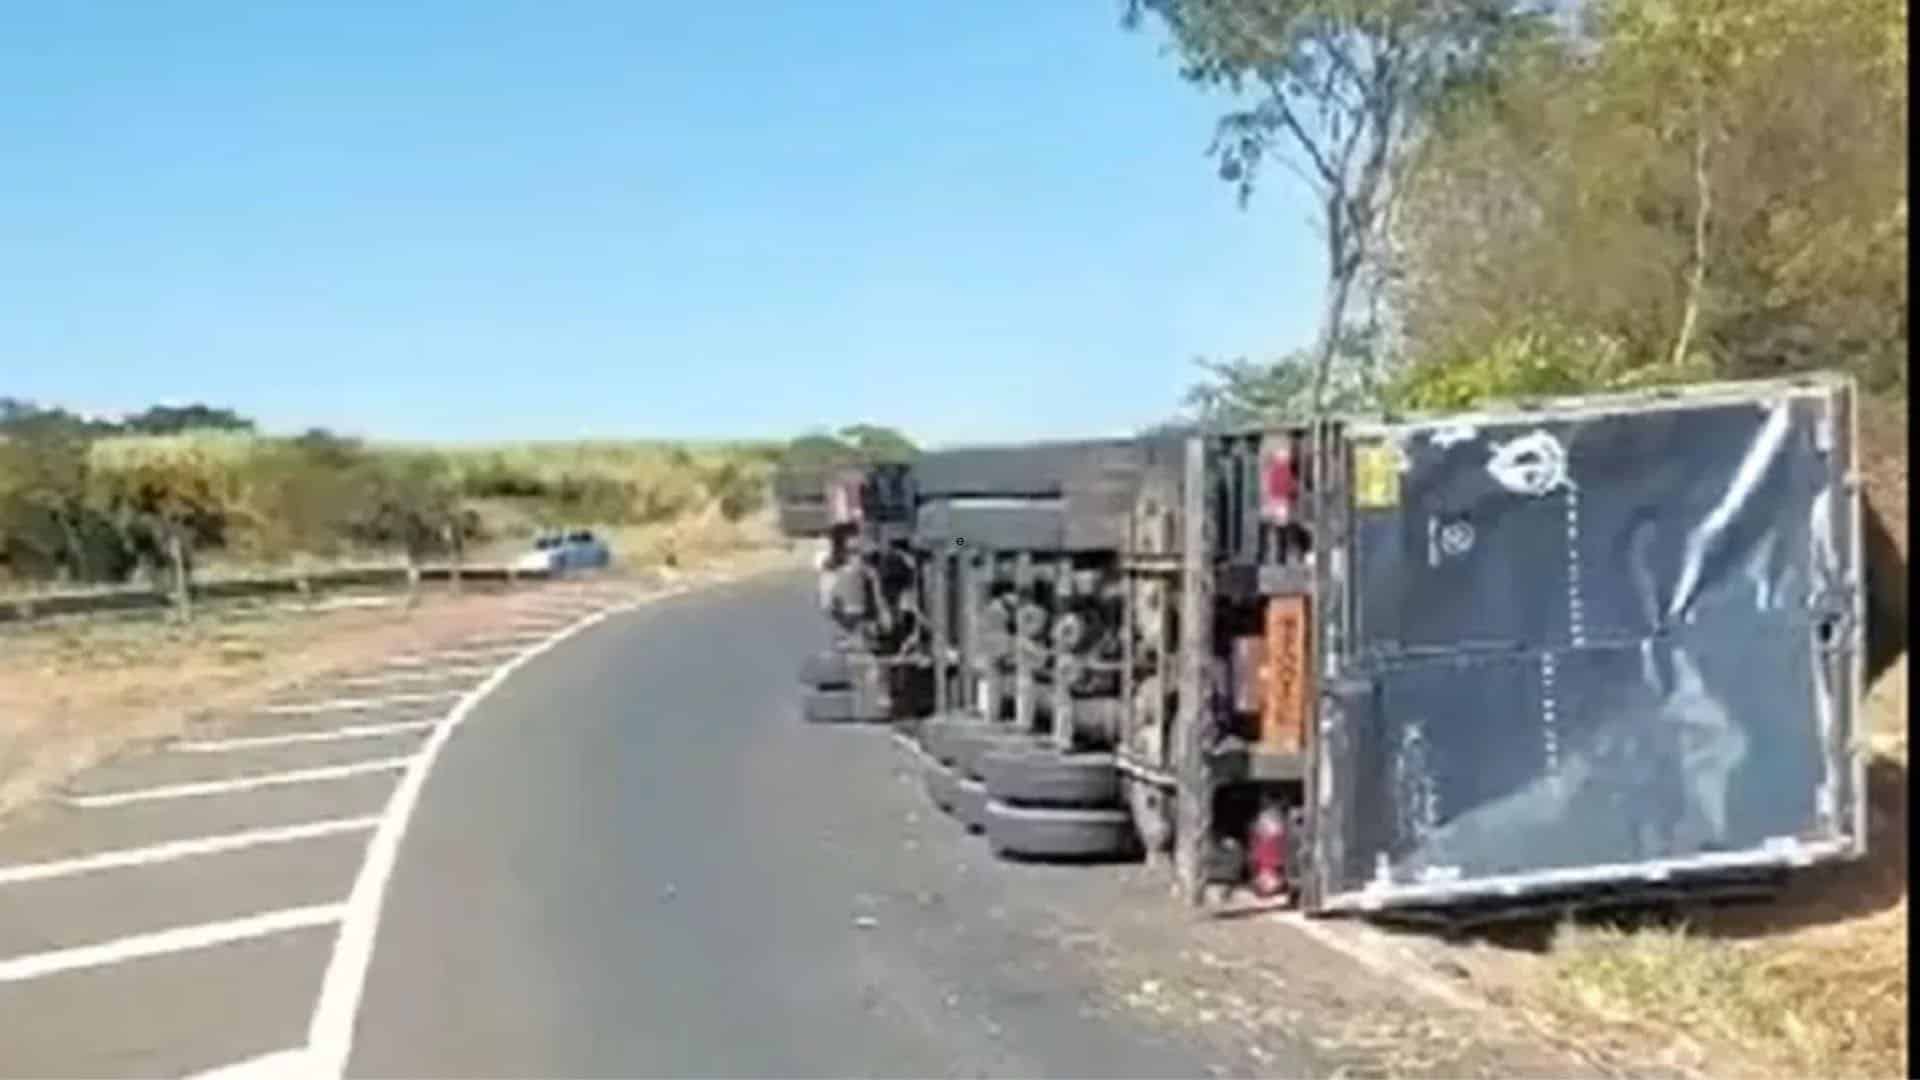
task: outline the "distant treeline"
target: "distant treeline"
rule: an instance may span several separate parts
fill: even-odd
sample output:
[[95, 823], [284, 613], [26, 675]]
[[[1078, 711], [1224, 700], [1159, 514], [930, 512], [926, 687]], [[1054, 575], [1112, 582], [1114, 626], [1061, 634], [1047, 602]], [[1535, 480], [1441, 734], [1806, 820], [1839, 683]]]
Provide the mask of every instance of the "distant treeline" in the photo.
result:
[[230, 410], [200, 405], [155, 407], [115, 421], [0, 397], [0, 577], [34, 581], [123, 582], [141, 575], [157, 582], [174, 582], [211, 553], [242, 561], [406, 555], [415, 559], [456, 553], [488, 536], [486, 506], [505, 502], [523, 510], [517, 517], [556, 524], [653, 525], [703, 513], [738, 521], [765, 505], [770, 472], [783, 457], [826, 454], [854, 458], [912, 447], [895, 432], [867, 425], [792, 441], [702, 444], [625, 441], [552, 442], [453, 447], [376, 444], [315, 428], [297, 436], [262, 435], [253, 421]]

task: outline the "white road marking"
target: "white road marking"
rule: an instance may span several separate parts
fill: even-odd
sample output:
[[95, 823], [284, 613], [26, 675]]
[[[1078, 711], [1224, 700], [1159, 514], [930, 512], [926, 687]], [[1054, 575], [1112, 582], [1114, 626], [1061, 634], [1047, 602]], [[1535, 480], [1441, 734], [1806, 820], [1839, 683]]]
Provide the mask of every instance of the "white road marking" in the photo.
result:
[[273, 1052], [193, 1074], [187, 1080], [275, 1080], [310, 1077], [312, 1073], [305, 1047]]
[[404, 669], [381, 675], [358, 676], [335, 680], [339, 685], [349, 687], [372, 687], [394, 685], [416, 684], [425, 681], [483, 676], [493, 671], [493, 665], [461, 667]]
[[425, 719], [373, 724], [358, 724], [323, 730], [209, 740], [187, 740], [174, 743], [168, 748], [174, 751], [192, 753], [215, 753], [284, 745], [355, 740], [429, 729], [439, 722], [433, 719]]
[[335, 711], [362, 711], [400, 704], [415, 704], [431, 702], [459, 696], [460, 690], [448, 690], [421, 693], [399, 694], [369, 698], [342, 698], [316, 702], [273, 705], [264, 707], [261, 712], [271, 715], [299, 715]]
[[396, 668], [429, 667], [446, 661], [498, 659], [508, 656], [516, 650], [500, 648], [479, 650], [450, 649], [427, 653], [407, 654], [396, 656], [388, 660], [383, 667]]
[[418, 754], [362, 762], [222, 780], [181, 784], [96, 795], [69, 796], [66, 801], [70, 805], [85, 809], [105, 808], [140, 802], [223, 794], [303, 783], [322, 782], [378, 772], [403, 769], [418, 760]]
[[578, 608], [557, 609], [526, 613], [526, 617], [514, 625], [515, 630], [529, 630], [542, 629], [549, 634], [588, 614], [601, 609], [606, 605], [589, 605]]
[[52, 879], [105, 870], [150, 865], [196, 856], [216, 854], [264, 845], [296, 842], [374, 828], [379, 822], [378, 814], [357, 817], [334, 819], [284, 827], [254, 829], [37, 863], [0, 866], [0, 886]]
[[287, 609], [293, 611], [325, 611], [355, 608], [368, 608], [397, 606], [401, 602], [401, 598], [388, 596], [368, 596], [360, 597], [345, 596], [314, 601], [310, 604], [287, 605]]
[[556, 626], [541, 627], [531, 633], [525, 632], [494, 637], [485, 637], [460, 641], [452, 644], [450, 648], [465, 651], [477, 651], [486, 652], [521, 649], [537, 643], [552, 633]]
[[351, 1054], [355, 1022], [361, 1002], [385, 896], [397, 861], [399, 848], [429, 774], [442, 748], [474, 708], [525, 663], [609, 617], [639, 604], [639, 600], [594, 612], [515, 656], [460, 700], [434, 730], [403, 776], [372, 839], [347, 903], [347, 909], [325, 974], [318, 1003], [310, 1022], [307, 1048], [313, 1077], [341, 1078]]
[[26, 955], [0, 960], [0, 983], [19, 982], [82, 969], [220, 945], [280, 933], [340, 922], [346, 913], [346, 905], [337, 903], [276, 911], [227, 921], [194, 925], [127, 937], [95, 944]]

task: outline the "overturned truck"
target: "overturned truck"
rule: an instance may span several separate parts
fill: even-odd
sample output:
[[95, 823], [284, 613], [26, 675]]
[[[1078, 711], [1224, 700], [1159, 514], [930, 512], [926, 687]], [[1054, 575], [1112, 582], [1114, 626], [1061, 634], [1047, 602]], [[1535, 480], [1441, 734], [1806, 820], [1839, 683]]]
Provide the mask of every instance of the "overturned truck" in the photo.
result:
[[1137, 858], [1170, 862], [1180, 888], [1198, 903], [1219, 885], [1292, 900], [1309, 913], [1359, 912], [1454, 919], [1664, 894], [1764, 887], [1792, 869], [1864, 852], [1864, 760], [1856, 734], [1864, 665], [1862, 569], [1853, 389], [1843, 377], [1812, 377], [1533, 402], [1469, 415], [1334, 417], [1249, 431], [949, 450], [898, 463], [782, 476], [778, 496], [786, 530], [826, 540], [820, 600], [835, 637], [801, 672], [808, 720], [891, 722], [920, 757], [929, 795], [1007, 858]]

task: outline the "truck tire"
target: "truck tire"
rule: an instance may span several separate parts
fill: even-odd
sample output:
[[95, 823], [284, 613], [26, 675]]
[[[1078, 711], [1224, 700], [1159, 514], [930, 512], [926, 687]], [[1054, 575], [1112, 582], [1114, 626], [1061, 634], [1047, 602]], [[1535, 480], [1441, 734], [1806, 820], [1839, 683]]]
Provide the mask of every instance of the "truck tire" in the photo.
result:
[[922, 720], [919, 730], [919, 739], [922, 747], [929, 757], [950, 767], [955, 764], [961, 745], [974, 735], [988, 731], [988, 725], [976, 716], [965, 712], [950, 712]]
[[1031, 735], [1014, 732], [1002, 725], [976, 724], [973, 730], [957, 730], [947, 733], [946, 748], [951, 757], [949, 763], [961, 777], [976, 780], [983, 780], [980, 770], [981, 759], [990, 752], [1000, 750], [1020, 751], [1037, 745], [1037, 738]]
[[991, 848], [998, 857], [1020, 860], [1067, 860], [1072, 861], [1117, 860], [1137, 857], [1139, 846], [1130, 817], [1124, 810], [1017, 807], [990, 799], [985, 808], [985, 830]]
[[908, 715], [895, 717], [892, 722], [892, 729], [895, 736], [917, 751], [919, 751], [922, 725], [926, 721], [923, 717]]
[[848, 686], [852, 683], [852, 670], [850, 658], [841, 650], [829, 649], [814, 653], [805, 658], [800, 666], [799, 681], [803, 684], [820, 689], [836, 689]]
[[964, 825], [968, 832], [977, 834], [984, 831], [986, 806], [989, 800], [984, 784], [976, 780], [962, 777], [954, 780], [953, 797], [953, 816]]
[[977, 771], [979, 756], [991, 749], [1024, 747], [1035, 744], [1034, 736], [1016, 733], [1004, 725], [989, 724], [968, 713], [951, 713], [922, 721], [920, 730], [922, 747], [929, 756], [955, 771], [961, 777], [980, 779]]
[[1117, 808], [1121, 806], [1121, 775], [1110, 753], [1067, 753], [1037, 748], [995, 748], [981, 755], [976, 766], [992, 799], [1015, 806], [1083, 808]]
[[937, 808], [951, 815], [955, 813], [959, 801], [957, 793], [957, 778], [949, 769], [935, 761], [923, 760], [921, 764], [923, 787], [929, 799]]
[[882, 722], [890, 719], [887, 713], [870, 700], [850, 689], [806, 691], [803, 696], [802, 707], [803, 719], [808, 722], [821, 724]]

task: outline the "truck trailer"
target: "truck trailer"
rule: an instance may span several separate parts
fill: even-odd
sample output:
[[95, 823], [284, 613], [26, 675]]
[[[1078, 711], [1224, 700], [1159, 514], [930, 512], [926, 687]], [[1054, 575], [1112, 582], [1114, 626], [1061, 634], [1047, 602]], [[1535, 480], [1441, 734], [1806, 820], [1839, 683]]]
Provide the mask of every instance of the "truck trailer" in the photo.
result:
[[1244, 430], [942, 450], [907, 461], [781, 476], [782, 526], [828, 543], [820, 597], [834, 637], [801, 671], [807, 720], [889, 723], [919, 758], [929, 796], [1008, 859], [1143, 859], [1170, 865], [1177, 888], [1197, 904], [1226, 888], [1296, 903], [1303, 911], [1456, 920], [1771, 886], [1795, 869], [1865, 853], [1864, 751], [1856, 732], [1864, 681], [1864, 588], [1853, 384], [1843, 376], [1821, 375], [1531, 401], [1464, 414], [1329, 416]]

